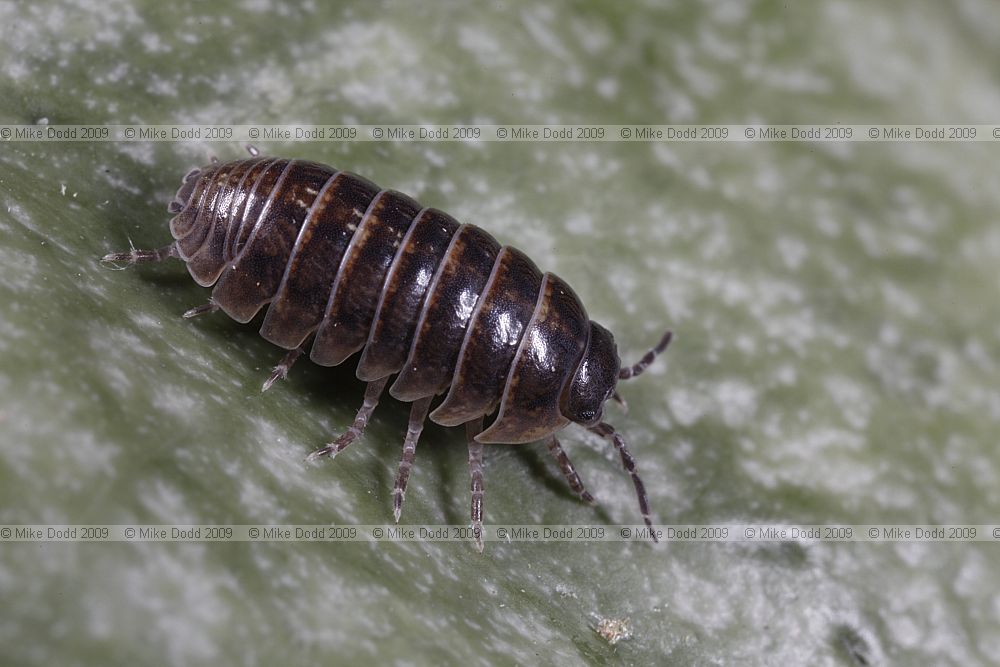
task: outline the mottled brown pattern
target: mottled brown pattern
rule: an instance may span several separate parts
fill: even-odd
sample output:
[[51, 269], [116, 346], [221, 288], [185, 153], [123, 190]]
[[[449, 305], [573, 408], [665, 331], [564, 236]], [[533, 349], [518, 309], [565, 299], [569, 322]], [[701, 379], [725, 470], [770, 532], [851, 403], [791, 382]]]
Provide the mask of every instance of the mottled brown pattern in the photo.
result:
[[335, 366], [364, 347], [375, 315], [379, 294], [397, 250], [420, 209], [420, 205], [405, 195], [384, 189], [376, 197], [357, 229], [338, 269], [324, 317], [324, 325], [331, 333], [322, 343], [324, 350], [322, 357], [324, 362]]
[[313, 349], [314, 361], [323, 361], [317, 348], [323, 329], [323, 317], [331, 290], [337, 278], [340, 261], [354, 234], [361, 217], [378, 191], [378, 187], [366, 180], [346, 172], [339, 172], [328, 180], [316, 198], [284, 269], [283, 279], [270, 306], [260, 332], [268, 340], [288, 349], [297, 347], [318, 327], [317, 342]]
[[331, 168], [314, 163], [291, 161], [270, 196], [242, 252], [237, 248], [238, 253], [232, 264], [224, 269], [213, 291], [213, 301], [238, 322], [248, 322], [274, 295], [280, 283], [293, 246], [311, 205], [321, 187], [332, 175]]

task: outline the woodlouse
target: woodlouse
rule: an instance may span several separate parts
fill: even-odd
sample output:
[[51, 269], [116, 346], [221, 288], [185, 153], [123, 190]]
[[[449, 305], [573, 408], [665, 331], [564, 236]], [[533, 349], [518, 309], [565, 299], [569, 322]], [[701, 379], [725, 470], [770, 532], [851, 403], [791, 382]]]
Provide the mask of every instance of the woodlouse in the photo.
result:
[[[198, 285], [214, 287], [208, 303], [185, 312], [185, 318], [220, 310], [244, 324], [268, 305], [260, 335], [289, 352], [267, 379], [262, 390], [284, 376], [311, 340], [311, 360], [332, 367], [360, 352], [356, 375], [367, 384], [364, 401], [351, 427], [335, 441], [309, 455], [311, 459], [339, 453], [361, 435], [391, 376], [396, 376], [389, 395], [413, 405], [394, 487], [394, 516], [398, 522], [417, 443], [427, 417], [444, 426], [466, 425], [472, 498], [471, 518], [478, 549], [482, 550], [483, 443], [521, 443], [544, 440], [574, 492], [588, 503], [594, 503], [554, 433], [574, 422], [612, 442], [633, 482], [644, 522], [651, 527], [646, 491], [623, 437], [602, 420], [605, 401], [618, 398], [616, 381], [638, 376], [670, 342], [670, 332], [635, 365], [621, 369], [613, 334], [591, 319], [571, 287], [552, 273], [542, 273], [522, 251], [502, 245], [479, 227], [460, 223], [437, 209], [423, 207], [403, 193], [382, 189], [358, 175], [309, 161], [262, 157], [250, 146], [251, 158], [191, 169], [168, 208], [173, 242], [163, 248], [107, 254], [102, 261], [132, 264], [180, 258]], [[484, 429], [482, 420], [496, 412], [496, 418]], [[432, 400], [444, 393], [444, 399], [431, 411]]]

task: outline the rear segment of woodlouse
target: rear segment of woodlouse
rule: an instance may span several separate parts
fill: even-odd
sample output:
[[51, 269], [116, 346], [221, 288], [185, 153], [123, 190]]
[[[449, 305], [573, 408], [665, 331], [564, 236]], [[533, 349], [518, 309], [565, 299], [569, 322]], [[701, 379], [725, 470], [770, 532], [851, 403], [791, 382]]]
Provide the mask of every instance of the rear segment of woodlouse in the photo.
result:
[[[361, 177], [312, 162], [260, 157], [253, 150], [251, 159], [213, 164], [188, 172], [169, 207], [174, 242], [165, 248], [107, 255], [105, 261], [133, 263], [179, 257], [200, 286], [214, 286], [209, 302], [186, 313], [187, 317], [220, 309], [238, 322], [247, 323], [267, 306], [260, 332], [265, 339], [289, 351], [263, 387], [282, 377], [307, 346], [314, 362], [331, 367], [360, 352], [356, 375], [368, 383], [364, 403], [348, 432], [311, 456], [335, 455], [359, 437], [391, 377], [390, 395], [413, 405], [394, 491], [394, 514], [398, 521], [415, 448], [426, 417], [445, 426], [465, 425], [469, 439], [475, 535], [482, 536], [482, 443], [522, 443], [544, 439], [571, 486], [585, 501], [593, 500], [553, 434], [569, 423], [578, 423], [613, 443], [633, 481], [645, 523], [651, 525], [645, 491], [623, 438], [602, 420], [604, 402], [616, 397], [616, 381], [638, 375], [669, 342], [670, 333], [634, 367], [621, 369], [612, 334], [590, 319], [575, 292], [555, 274], [541, 272], [527, 256], [475, 226], [460, 223], [439, 210], [422, 207], [404, 194], [382, 189]], [[484, 430], [482, 421], [496, 414]], [[432, 401], [444, 397], [431, 411]]]

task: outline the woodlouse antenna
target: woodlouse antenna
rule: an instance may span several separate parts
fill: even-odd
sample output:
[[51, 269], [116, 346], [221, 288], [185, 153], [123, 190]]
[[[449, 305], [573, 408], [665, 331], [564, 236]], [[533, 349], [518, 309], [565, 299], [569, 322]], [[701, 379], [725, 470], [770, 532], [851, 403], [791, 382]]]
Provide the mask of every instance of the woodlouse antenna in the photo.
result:
[[643, 356], [641, 360], [630, 367], [621, 369], [618, 376], [620, 380], [625, 380], [636, 377], [646, 370], [659, 354], [663, 352], [672, 340], [672, 331], [668, 330], [657, 345]]
[[650, 532], [650, 536], [654, 542], [659, 542], [652, 528], [647, 495], [642, 481], [637, 471], [635, 461], [628, 449], [624, 439], [611, 425], [605, 422], [601, 422], [595, 426], [588, 429], [592, 432], [611, 441], [620, 454], [623, 466], [631, 477], [635, 488], [641, 513], [644, 521]]

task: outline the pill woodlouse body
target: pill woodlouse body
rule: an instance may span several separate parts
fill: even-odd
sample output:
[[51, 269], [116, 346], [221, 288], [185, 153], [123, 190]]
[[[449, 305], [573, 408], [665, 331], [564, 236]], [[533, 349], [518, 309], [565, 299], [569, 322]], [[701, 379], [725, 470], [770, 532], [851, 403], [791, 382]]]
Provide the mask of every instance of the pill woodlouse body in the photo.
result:
[[[398, 521], [417, 441], [427, 417], [444, 426], [466, 425], [472, 486], [472, 521], [480, 550], [482, 510], [482, 444], [545, 441], [576, 494], [593, 503], [554, 433], [574, 422], [613, 442], [634, 482], [645, 524], [651, 525], [644, 487], [623, 438], [602, 419], [604, 402], [617, 396], [616, 381], [639, 375], [669, 343], [670, 332], [637, 365], [622, 369], [611, 332], [590, 319], [575, 292], [555, 274], [542, 272], [522, 251], [502, 245], [480, 227], [460, 223], [437, 209], [423, 207], [404, 194], [380, 188], [360, 176], [309, 161], [262, 157], [252, 148], [250, 159], [211, 164], [188, 172], [168, 210], [175, 215], [168, 225], [175, 242], [157, 250], [134, 250], [106, 255], [104, 261], [130, 264], [179, 257], [200, 286], [214, 286], [209, 302], [185, 313], [186, 317], [221, 310], [238, 322], [247, 323], [267, 306], [260, 333], [265, 339], [289, 351], [263, 387], [283, 376], [308, 345], [314, 363], [334, 366], [360, 352], [356, 375], [367, 384], [364, 403], [348, 432], [310, 457], [337, 454], [360, 436], [390, 378], [396, 377], [388, 393], [413, 405], [394, 490], [394, 514]], [[485, 430], [482, 420], [496, 414]]]

